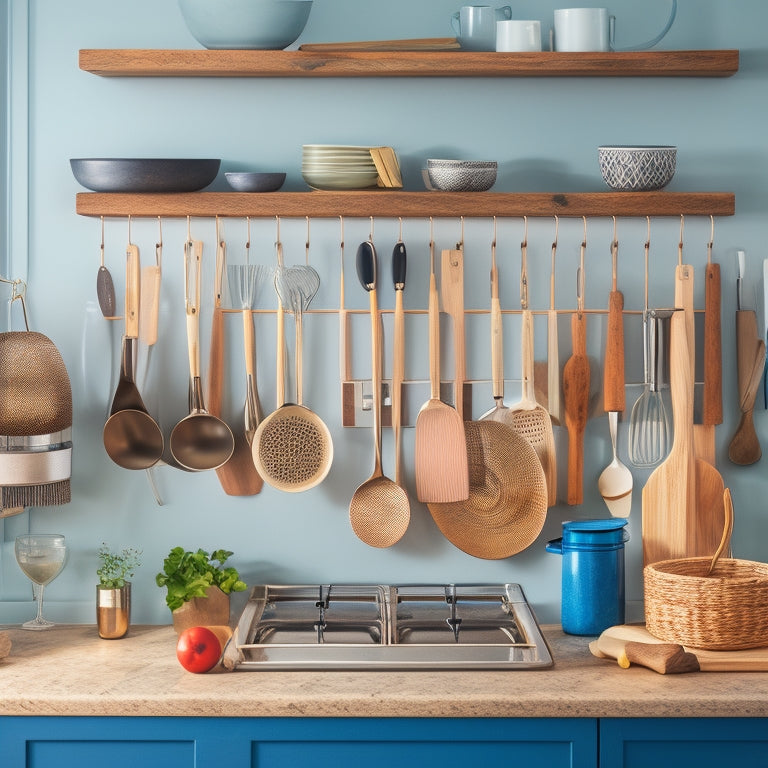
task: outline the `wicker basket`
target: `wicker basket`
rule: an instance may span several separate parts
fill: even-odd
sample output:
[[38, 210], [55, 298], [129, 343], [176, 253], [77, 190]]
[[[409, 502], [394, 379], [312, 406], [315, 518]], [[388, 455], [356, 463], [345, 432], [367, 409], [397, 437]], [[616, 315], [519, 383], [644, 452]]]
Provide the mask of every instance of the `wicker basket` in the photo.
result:
[[711, 575], [706, 576], [711, 560], [710, 556], [662, 561], [648, 565], [644, 570], [645, 610], [646, 625], [649, 632], [660, 639], [696, 648], [718, 650], [733, 650], [768, 646], [768, 564], [738, 559], [720, 559]]

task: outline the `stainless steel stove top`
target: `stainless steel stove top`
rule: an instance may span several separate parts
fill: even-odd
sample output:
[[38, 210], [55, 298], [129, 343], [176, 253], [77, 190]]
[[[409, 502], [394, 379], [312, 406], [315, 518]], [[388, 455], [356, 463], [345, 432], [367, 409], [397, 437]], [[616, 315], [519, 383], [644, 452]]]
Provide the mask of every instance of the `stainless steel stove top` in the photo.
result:
[[553, 659], [519, 584], [360, 585], [336, 584], [331, 585], [260, 585], [253, 587], [235, 631], [225, 651], [223, 663], [229, 670], [367, 669], [526, 669], [550, 667]]

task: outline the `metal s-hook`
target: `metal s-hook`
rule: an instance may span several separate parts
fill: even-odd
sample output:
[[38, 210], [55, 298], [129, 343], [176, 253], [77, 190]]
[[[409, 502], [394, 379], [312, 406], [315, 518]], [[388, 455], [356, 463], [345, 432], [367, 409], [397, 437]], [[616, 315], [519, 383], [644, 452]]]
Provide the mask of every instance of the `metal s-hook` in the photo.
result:
[[310, 236], [310, 217], [306, 216], [306, 230], [305, 253], [305, 264], [308, 265], [309, 263]]
[[647, 226], [647, 233], [646, 240], [644, 244], [644, 321], [646, 320], [649, 304], [649, 257], [651, 233], [651, 225], [650, 216], [646, 216]]
[[156, 266], [161, 267], [162, 263], [163, 235], [162, 237], [162, 221], [160, 216], [158, 214], [158, 240], [155, 245], [156, 261]]
[[402, 231], [403, 233], [402, 224], [402, 217], [398, 217], [399, 225], [399, 227], [398, 242], [402, 243]]
[[460, 241], [456, 245], [456, 250], [463, 251], [464, 247], [464, 216], [460, 216]]
[[585, 253], [587, 245], [587, 223], [586, 216], [582, 216], [584, 228], [583, 239], [580, 248], [580, 255], [579, 266], [577, 272], [577, 305], [578, 317], [581, 318], [584, 310], [585, 292], [585, 270], [584, 266], [585, 260]]
[[682, 267], [683, 259], [684, 230], [684, 214], [680, 214], [680, 232], [678, 248], [678, 265]]
[[369, 237], [368, 240], [369, 242], [373, 242], [374, 228], [374, 218], [375, 217], [371, 216], [369, 217], [370, 223]]
[[520, 291], [521, 309], [527, 310], [529, 305], [528, 286], [527, 263], [528, 229], [528, 217], [524, 215], [524, 232], [523, 239], [521, 243], [521, 264], [520, 287]]
[[429, 217], [430, 227], [430, 237], [429, 241], [430, 261], [430, 272], [434, 272], [434, 234], [433, 217], [431, 216]]
[[707, 244], [707, 265], [711, 264], [712, 253], [714, 241], [714, 216], [710, 214], [710, 236], [709, 240]]
[[246, 265], [250, 264], [249, 263], [249, 259], [251, 243], [251, 217], [246, 215], [246, 242], [245, 246], [246, 252]]
[[105, 223], [103, 215], [100, 217], [101, 221], [101, 232], [100, 255], [100, 263], [101, 267], [105, 267]]

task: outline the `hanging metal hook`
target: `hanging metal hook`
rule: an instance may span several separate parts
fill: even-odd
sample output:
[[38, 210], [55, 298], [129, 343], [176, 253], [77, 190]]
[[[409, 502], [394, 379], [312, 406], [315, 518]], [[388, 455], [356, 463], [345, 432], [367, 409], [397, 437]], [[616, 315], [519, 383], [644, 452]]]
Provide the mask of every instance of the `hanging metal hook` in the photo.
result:
[[651, 225], [650, 216], [646, 216], [647, 224], [647, 234], [644, 246], [644, 310], [646, 314], [648, 310], [649, 286], [649, 261], [650, 241], [651, 237], [650, 232]]
[[714, 241], [714, 216], [710, 214], [710, 238], [707, 244], [707, 265], [711, 264], [712, 253]]
[[402, 242], [402, 225], [403, 227], [402, 221], [402, 217], [398, 217], [399, 225], [399, 227], [398, 242]]
[[585, 293], [585, 270], [584, 266], [585, 260], [585, 254], [587, 243], [587, 225], [586, 216], [583, 216], [584, 231], [583, 238], [580, 248], [580, 259], [577, 274], [577, 303], [578, 317], [581, 318], [584, 309]]
[[190, 217], [188, 214], [186, 218], [187, 224], [187, 242], [191, 241], [191, 230]]
[[373, 242], [374, 226], [374, 218], [375, 217], [371, 216], [369, 217], [370, 223], [369, 238], [369, 242]]
[[460, 216], [460, 241], [456, 245], [456, 249], [463, 251], [464, 245], [464, 216]]
[[527, 310], [529, 304], [528, 287], [527, 264], [528, 228], [528, 217], [523, 215], [524, 223], [524, 235], [521, 244], [521, 266], [520, 287], [521, 309]]
[[430, 227], [430, 239], [429, 243], [430, 257], [430, 271], [434, 273], [434, 234], [433, 217], [431, 216], [429, 217]]
[[101, 233], [100, 256], [100, 263], [101, 267], [105, 267], [105, 226], [104, 217], [103, 215], [100, 217], [101, 221]]
[[678, 265], [681, 266], [683, 262], [683, 255], [684, 233], [684, 214], [680, 214], [680, 233], [678, 249]]
[[131, 241], [131, 227], [132, 217], [130, 213], [128, 216], [128, 242], [130, 245]]
[[162, 250], [163, 246], [162, 225], [162, 221], [160, 216], [158, 216], [158, 241], [155, 246], [156, 260], [156, 264], [159, 268], [162, 264]]
[[305, 253], [305, 264], [308, 265], [309, 261], [310, 237], [310, 217], [306, 216], [306, 230]]
[[492, 248], [496, 249], [497, 241], [497, 218], [494, 214], [493, 219], [493, 229]]
[[251, 243], [251, 216], [246, 216], [246, 242], [245, 246], [246, 252], [246, 264], [249, 265], [249, 258]]

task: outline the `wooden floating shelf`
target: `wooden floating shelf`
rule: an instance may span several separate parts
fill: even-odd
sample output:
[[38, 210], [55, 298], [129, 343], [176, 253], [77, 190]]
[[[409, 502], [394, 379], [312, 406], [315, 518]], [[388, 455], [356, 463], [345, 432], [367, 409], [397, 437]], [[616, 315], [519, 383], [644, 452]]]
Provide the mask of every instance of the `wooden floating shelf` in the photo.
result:
[[79, 53], [80, 69], [102, 76], [127, 77], [590, 77], [730, 77], [739, 69], [739, 50], [725, 50], [603, 52], [595, 53], [543, 52], [508, 53], [459, 51], [339, 52], [237, 50], [82, 49]]
[[244, 193], [230, 192], [205, 192], [150, 194], [112, 193], [77, 193], [76, 212], [84, 216], [134, 217], [247, 217], [302, 217], [327, 218], [340, 216], [357, 217], [487, 217], [550, 216], [577, 217], [626, 216], [630, 217], [695, 215], [728, 216], [735, 214], [735, 194], [727, 192], [665, 192], [507, 193], [503, 192], [465, 193], [377, 191]]

